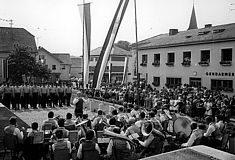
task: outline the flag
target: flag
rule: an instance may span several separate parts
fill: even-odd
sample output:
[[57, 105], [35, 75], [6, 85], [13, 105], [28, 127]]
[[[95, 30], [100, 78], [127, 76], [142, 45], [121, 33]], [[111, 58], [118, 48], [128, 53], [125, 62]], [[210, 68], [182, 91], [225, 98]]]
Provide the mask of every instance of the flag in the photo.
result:
[[104, 72], [106, 67], [109, 56], [112, 49], [113, 44], [115, 40], [118, 30], [124, 15], [126, 9], [128, 4], [129, 0], [120, 0], [119, 4], [113, 19], [107, 35], [100, 54], [99, 59], [96, 65], [93, 78], [93, 88], [98, 89], [100, 89], [101, 81], [103, 77]]
[[123, 77], [122, 83], [123, 85], [126, 81], [127, 79], [127, 75], [128, 61], [128, 57], [125, 57], [125, 61], [124, 64], [125, 62], [124, 66]]
[[111, 74], [112, 76], [112, 63], [110, 61], [109, 66], [109, 83], [111, 83], [112, 79], [110, 78], [112, 78]]
[[80, 7], [79, 8], [82, 22], [83, 28], [83, 88], [86, 90], [89, 79], [89, 69], [90, 51], [91, 33], [91, 24], [90, 7], [90, 3], [86, 3], [78, 6]]

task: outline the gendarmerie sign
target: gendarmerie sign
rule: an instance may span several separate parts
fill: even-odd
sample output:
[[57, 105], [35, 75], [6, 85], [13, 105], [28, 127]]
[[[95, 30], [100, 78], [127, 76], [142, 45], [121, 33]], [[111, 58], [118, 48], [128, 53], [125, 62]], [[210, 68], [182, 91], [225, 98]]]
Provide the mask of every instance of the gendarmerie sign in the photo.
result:
[[235, 73], [231, 72], [206, 72], [206, 76], [235, 76]]

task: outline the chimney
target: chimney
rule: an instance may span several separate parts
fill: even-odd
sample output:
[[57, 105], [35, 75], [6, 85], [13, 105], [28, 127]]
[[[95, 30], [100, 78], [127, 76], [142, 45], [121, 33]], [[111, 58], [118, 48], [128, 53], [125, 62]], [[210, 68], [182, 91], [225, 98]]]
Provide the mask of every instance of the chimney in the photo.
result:
[[176, 35], [178, 33], [178, 29], [169, 29], [169, 35], [171, 36], [172, 35]]
[[205, 28], [209, 28], [212, 27], [212, 24], [207, 24], [206, 23]]

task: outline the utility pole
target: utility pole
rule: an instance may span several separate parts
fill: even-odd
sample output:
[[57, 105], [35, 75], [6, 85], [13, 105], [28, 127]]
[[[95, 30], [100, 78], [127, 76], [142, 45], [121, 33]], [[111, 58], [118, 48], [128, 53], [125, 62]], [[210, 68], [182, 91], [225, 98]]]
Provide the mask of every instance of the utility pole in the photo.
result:
[[11, 29], [13, 26], [13, 20], [11, 19], [9, 20], [0, 18], [1, 21], [9, 22]]

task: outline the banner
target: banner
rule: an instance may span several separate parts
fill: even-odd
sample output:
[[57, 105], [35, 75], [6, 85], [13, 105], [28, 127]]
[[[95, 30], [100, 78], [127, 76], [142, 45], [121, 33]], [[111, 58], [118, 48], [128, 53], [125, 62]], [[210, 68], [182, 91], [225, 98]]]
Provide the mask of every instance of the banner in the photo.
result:
[[122, 84], [125, 84], [127, 80], [127, 76], [128, 64], [128, 57], [125, 57], [125, 62], [124, 66], [123, 77]]
[[120, 2], [117, 9], [113, 19], [107, 35], [100, 54], [99, 59], [96, 65], [93, 78], [93, 88], [97, 89], [99, 90], [101, 86], [101, 83], [103, 76], [107, 63], [111, 50], [117, 34], [119, 28], [124, 15], [126, 9], [128, 4], [129, 0], [120, 0]]
[[83, 28], [83, 88], [86, 89], [88, 84], [89, 78], [89, 69], [90, 51], [91, 33], [91, 24], [90, 7], [90, 3], [84, 3], [86, 4], [79, 5], [79, 8], [82, 22]]

